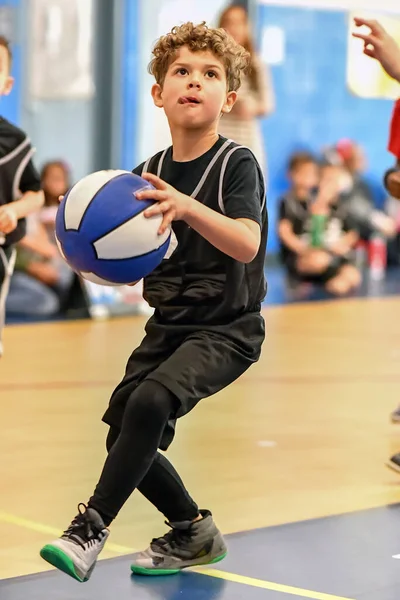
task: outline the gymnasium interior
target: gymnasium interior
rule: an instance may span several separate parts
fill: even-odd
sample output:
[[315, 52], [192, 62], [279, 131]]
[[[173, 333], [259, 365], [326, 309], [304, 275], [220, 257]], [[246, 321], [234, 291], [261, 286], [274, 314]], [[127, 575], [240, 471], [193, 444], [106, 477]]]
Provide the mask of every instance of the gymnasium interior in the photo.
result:
[[[111, 534], [90, 581], [80, 584], [42, 561], [39, 548], [61, 534], [77, 507], [92, 492], [105, 458], [107, 428], [101, 419], [133, 348], [140, 344], [151, 309], [142, 297], [142, 286], [107, 287], [86, 281], [69, 271], [59, 253], [38, 261], [55, 269], [58, 283], [22, 286], [25, 261], [11, 278], [0, 371], [0, 600], [108, 600], [113, 597], [142, 600], [397, 600], [400, 583], [400, 474], [387, 464], [400, 449], [400, 204], [384, 187], [384, 175], [397, 161], [388, 149], [391, 118], [400, 87], [385, 74], [377, 62], [363, 55], [361, 42], [352, 37], [355, 16], [378, 20], [400, 44], [400, 9], [390, 0], [243, 0], [0, 0], [0, 33], [12, 42], [14, 89], [1, 99], [1, 116], [25, 130], [35, 148], [34, 161], [43, 182], [53, 167], [53, 184], [61, 194], [87, 174], [104, 169], [130, 170], [171, 143], [165, 115], [152, 103], [150, 92], [153, 81], [146, 68], [156, 39], [187, 20], [217, 26], [220, 14], [231, 5], [245, 10], [255, 51], [264, 71], [269, 106], [256, 118], [262, 142], [269, 222], [265, 272], [268, 287], [262, 310], [267, 329], [261, 359], [229, 387], [203, 401], [177, 424], [176, 438], [167, 453], [201, 508], [209, 508], [228, 545], [227, 559], [213, 566], [190, 568], [174, 576], [147, 577], [130, 574], [130, 557], [167, 529], [162, 515], [137, 492], [132, 495], [111, 527]], [[355, 289], [335, 295], [319, 283], [295, 279], [282, 261], [280, 227], [282, 199], [291, 187], [289, 161], [300, 152], [344, 170], [355, 155], [359, 161], [356, 176], [367, 190], [376, 228], [353, 245], [354, 267], [361, 278]], [[55, 204], [43, 208], [42, 226], [48, 233]]]

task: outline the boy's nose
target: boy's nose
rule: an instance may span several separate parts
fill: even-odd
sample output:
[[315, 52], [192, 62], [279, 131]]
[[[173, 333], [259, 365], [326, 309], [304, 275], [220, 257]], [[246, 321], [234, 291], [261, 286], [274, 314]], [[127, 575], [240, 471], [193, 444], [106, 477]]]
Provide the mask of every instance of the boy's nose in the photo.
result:
[[189, 83], [189, 88], [195, 88], [200, 89], [201, 85], [199, 81], [193, 81]]

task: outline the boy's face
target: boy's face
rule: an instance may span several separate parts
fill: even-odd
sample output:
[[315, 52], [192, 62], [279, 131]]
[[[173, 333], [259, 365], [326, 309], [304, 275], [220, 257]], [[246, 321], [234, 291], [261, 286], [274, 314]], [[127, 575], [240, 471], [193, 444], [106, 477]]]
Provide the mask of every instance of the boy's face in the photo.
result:
[[295, 189], [301, 190], [305, 192], [309, 192], [318, 185], [318, 179], [319, 173], [317, 165], [313, 162], [308, 162], [297, 166], [296, 168], [292, 170], [290, 174], [290, 178]]
[[211, 51], [197, 52], [192, 52], [185, 46], [179, 50], [175, 59], [170, 65], [166, 74], [163, 87], [155, 83], [152, 89], [152, 95], [156, 106], [164, 108], [166, 115], [171, 126], [186, 129], [204, 129], [218, 121], [222, 113], [229, 113], [237, 97], [236, 92], [227, 92], [227, 83], [225, 71], [223, 64]]
[[0, 46], [0, 96], [9, 94], [12, 88], [13, 84], [13, 79], [10, 75], [10, 62], [8, 52], [4, 46]]

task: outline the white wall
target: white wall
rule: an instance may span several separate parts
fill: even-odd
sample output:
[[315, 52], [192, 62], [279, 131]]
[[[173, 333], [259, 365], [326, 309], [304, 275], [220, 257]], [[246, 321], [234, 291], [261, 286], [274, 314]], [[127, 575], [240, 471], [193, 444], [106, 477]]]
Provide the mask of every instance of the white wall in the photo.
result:
[[348, 10], [350, 11], [359, 10], [363, 12], [368, 11], [380, 12], [400, 13], [400, 2], [397, 0], [278, 0], [258, 0], [259, 4], [270, 5], [314, 8], [330, 10]]

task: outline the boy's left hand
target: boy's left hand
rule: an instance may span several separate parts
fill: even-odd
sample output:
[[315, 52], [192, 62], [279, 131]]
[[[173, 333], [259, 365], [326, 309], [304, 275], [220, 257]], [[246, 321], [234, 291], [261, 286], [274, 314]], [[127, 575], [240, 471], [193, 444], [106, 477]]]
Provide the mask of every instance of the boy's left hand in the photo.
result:
[[185, 220], [191, 204], [194, 200], [188, 196], [179, 192], [174, 188], [155, 175], [148, 173], [143, 173], [142, 178], [150, 182], [156, 189], [154, 190], [150, 189], [139, 192], [135, 195], [138, 200], [154, 200], [159, 203], [144, 211], [144, 217], [150, 217], [159, 214], [163, 214], [163, 220], [158, 231], [160, 235], [164, 233], [173, 220]]
[[3, 234], [8, 234], [15, 230], [17, 226], [18, 222], [17, 216], [13, 208], [9, 205], [0, 206], [0, 232], [5, 233]]

